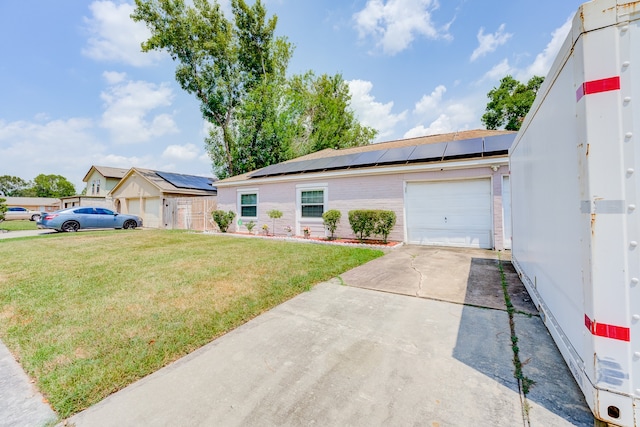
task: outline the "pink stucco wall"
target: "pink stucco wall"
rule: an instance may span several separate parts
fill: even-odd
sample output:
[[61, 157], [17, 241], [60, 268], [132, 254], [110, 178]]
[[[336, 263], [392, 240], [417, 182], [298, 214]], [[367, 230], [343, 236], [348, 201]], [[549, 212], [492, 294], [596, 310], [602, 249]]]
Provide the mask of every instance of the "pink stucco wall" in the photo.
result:
[[[336, 234], [340, 237], [354, 237], [348, 221], [348, 211], [356, 209], [379, 209], [392, 210], [396, 213], [397, 221], [389, 240], [405, 241], [404, 206], [404, 186], [406, 182], [421, 181], [468, 179], [477, 178], [492, 178], [493, 216], [494, 220], [493, 233], [494, 245], [496, 249], [502, 249], [503, 244], [502, 205], [502, 176], [509, 173], [507, 166], [501, 166], [496, 172], [486, 165], [473, 168], [371, 175], [331, 176], [318, 174], [314, 177], [297, 176], [295, 181], [276, 182], [270, 183], [257, 181], [251, 181], [231, 187], [218, 187], [218, 209], [238, 211], [237, 200], [238, 190], [258, 189], [258, 229], [265, 223], [272, 229], [272, 221], [267, 215], [268, 210], [277, 209], [283, 212], [283, 217], [276, 221], [276, 234], [284, 234], [284, 225], [290, 225], [297, 234], [301, 234], [302, 227], [309, 226], [314, 236], [325, 236], [325, 231], [321, 220], [300, 221], [296, 224], [296, 185], [327, 184], [328, 204], [325, 209], [336, 209], [341, 211], [342, 217]], [[235, 223], [233, 231], [246, 231], [245, 227], [239, 227]]]

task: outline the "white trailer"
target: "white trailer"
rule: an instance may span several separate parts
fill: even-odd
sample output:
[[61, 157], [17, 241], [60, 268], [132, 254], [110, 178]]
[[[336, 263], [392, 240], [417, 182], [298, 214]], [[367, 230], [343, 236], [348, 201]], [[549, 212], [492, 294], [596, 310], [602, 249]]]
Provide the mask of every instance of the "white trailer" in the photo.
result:
[[596, 418], [616, 425], [629, 426], [640, 425], [640, 108], [640, 101], [640, 1], [614, 0], [594, 0], [582, 5], [574, 18], [572, 27], [510, 151], [512, 220], [512, 257], [514, 264]]

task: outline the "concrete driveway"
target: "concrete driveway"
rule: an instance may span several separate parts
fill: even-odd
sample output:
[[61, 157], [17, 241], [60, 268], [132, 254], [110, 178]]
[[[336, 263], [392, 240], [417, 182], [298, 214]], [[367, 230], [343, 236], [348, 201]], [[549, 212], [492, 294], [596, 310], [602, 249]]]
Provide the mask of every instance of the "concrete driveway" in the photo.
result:
[[[262, 315], [173, 364], [141, 380], [68, 420], [76, 426], [157, 426], [232, 425], [255, 426], [335, 425], [516, 426], [594, 425], [592, 417], [576, 385], [539, 317], [516, 313], [514, 321], [525, 375], [536, 382], [525, 399], [514, 376], [509, 317], [498, 295], [502, 292], [496, 252], [409, 247], [392, 250], [388, 255], [344, 274], [341, 278], [325, 282]], [[510, 283], [523, 312], [535, 311], [522, 288]], [[508, 262], [504, 262], [510, 282], [515, 280]]]

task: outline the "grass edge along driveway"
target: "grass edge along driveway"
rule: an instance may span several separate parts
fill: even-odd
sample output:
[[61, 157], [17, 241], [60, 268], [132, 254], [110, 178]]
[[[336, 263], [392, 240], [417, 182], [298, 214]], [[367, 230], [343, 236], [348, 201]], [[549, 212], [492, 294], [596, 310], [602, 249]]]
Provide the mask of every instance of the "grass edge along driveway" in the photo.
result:
[[50, 235], [29, 239], [0, 242], [0, 337], [13, 353], [61, 418], [65, 418], [98, 402], [108, 395], [176, 360], [265, 311], [322, 282], [382, 255], [380, 250], [209, 235], [164, 230], [126, 231], [122, 230]]

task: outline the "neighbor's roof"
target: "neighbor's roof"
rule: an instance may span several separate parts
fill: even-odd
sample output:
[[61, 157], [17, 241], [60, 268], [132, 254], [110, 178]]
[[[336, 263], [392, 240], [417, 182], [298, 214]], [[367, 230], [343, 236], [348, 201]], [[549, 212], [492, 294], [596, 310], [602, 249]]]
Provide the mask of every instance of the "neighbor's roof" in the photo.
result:
[[114, 193], [126, 180], [130, 175], [136, 173], [158, 188], [162, 193], [170, 193], [194, 195], [215, 195], [218, 189], [212, 185], [215, 179], [211, 177], [206, 177], [169, 172], [165, 172], [140, 168], [130, 168], [123, 178], [108, 194]]
[[129, 169], [119, 168], [104, 166], [99, 166], [93, 165], [84, 177], [82, 182], [87, 182], [91, 174], [94, 170], [98, 172], [106, 178], [111, 178], [122, 179], [125, 175]]
[[[224, 184], [258, 179], [264, 177], [271, 176], [301, 174], [308, 172], [320, 172], [324, 170], [333, 170], [372, 167], [394, 164], [431, 162], [457, 158], [475, 158], [499, 155], [505, 156], [517, 132], [494, 130], [471, 130], [451, 133], [426, 136], [371, 144], [357, 147], [342, 149], [327, 149], [316, 152], [274, 165], [225, 179], [217, 183]], [[409, 160], [409, 156], [420, 146], [424, 146], [430, 144], [439, 144], [438, 150], [434, 145], [433, 150], [429, 149], [420, 151], [442, 151], [442, 156], [438, 157], [431, 154], [428, 161], [426, 155], [415, 155], [413, 160]], [[501, 139], [499, 151], [483, 152], [484, 140], [492, 140]], [[466, 154], [447, 157], [444, 152], [449, 144], [455, 142]], [[363, 161], [364, 158], [382, 158], [385, 153], [388, 160], [377, 160]], [[479, 147], [481, 149], [460, 147], [465, 144], [469, 147]], [[366, 155], [362, 153], [377, 152]]]
[[61, 204], [59, 198], [30, 197], [5, 197], [7, 206], [24, 206], [22, 205], [31, 206], [53, 206]]

